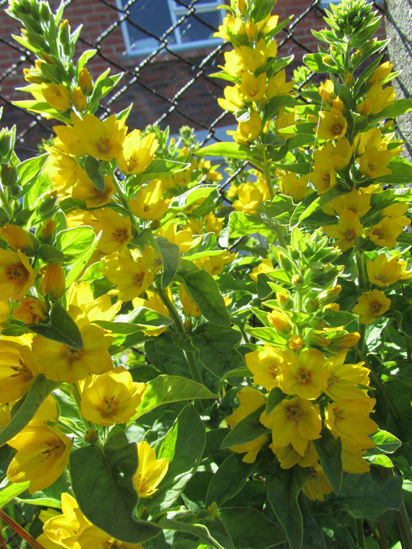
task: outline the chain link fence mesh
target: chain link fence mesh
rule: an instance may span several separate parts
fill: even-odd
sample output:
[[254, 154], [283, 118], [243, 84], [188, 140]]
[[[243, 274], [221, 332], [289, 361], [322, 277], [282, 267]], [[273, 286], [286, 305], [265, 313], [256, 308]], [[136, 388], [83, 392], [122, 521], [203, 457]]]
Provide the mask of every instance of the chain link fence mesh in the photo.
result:
[[[221, 111], [217, 104], [217, 98], [223, 95], [222, 90], [225, 84], [209, 75], [218, 70], [218, 65], [223, 63], [223, 53], [229, 49], [223, 42], [212, 48], [207, 47], [177, 51], [173, 44], [175, 31], [196, 24], [211, 34], [217, 30], [198, 6], [202, 4], [201, 0], [174, 0], [175, 7], [180, 8], [176, 21], [161, 34], [155, 34], [143, 26], [138, 15], [140, 9], [144, 10], [145, 0], [89, 0], [66, 0], [65, 14], [73, 28], [80, 24], [84, 25], [78, 44], [78, 54], [87, 49], [97, 49], [97, 54], [90, 64], [95, 77], [107, 67], [113, 72], [123, 72], [123, 77], [114, 94], [103, 101], [98, 116], [104, 116], [121, 110], [133, 102], [134, 106], [128, 122], [129, 127], [143, 128], [148, 124], [159, 124], [162, 128], [169, 125], [173, 134], [181, 125], [188, 125], [201, 132], [202, 140], [217, 139], [216, 128], [234, 123], [232, 115]], [[0, 0], [0, 106], [4, 106], [3, 123], [10, 124], [16, 123], [18, 130], [17, 150], [22, 155], [27, 157], [40, 141], [50, 135], [53, 122], [13, 105], [13, 100], [28, 97], [15, 89], [25, 84], [22, 77], [23, 69], [34, 63], [33, 55], [14, 41], [11, 35], [19, 31], [17, 22], [8, 17], [4, 12], [8, 0]], [[324, 14], [320, 0], [296, 0], [292, 6], [289, 0], [278, 0], [277, 11], [282, 19], [295, 12], [294, 20], [277, 36], [279, 56], [294, 54], [294, 61], [289, 68], [289, 72], [299, 64], [303, 54], [317, 50], [316, 42], [310, 32], [311, 28], [321, 28]], [[124, 41], [125, 35], [136, 31], [158, 43], [149, 54], [133, 56], [128, 54]], [[161, 10], [169, 0], [155, 0]], [[53, 7], [57, 7], [57, 2], [51, 1]], [[381, 2], [376, 7], [382, 11]]]
[[[210, 77], [223, 62], [223, 54], [231, 48], [223, 42], [214, 46], [177, 51], [173, 44], [175, 31], [195, 22], [214, 34], [218, 26], [211, 25], [203, 11], [197, 9], [202, 0], [174, 0], [174, 5], [181, 8], [175, 22], [160, 34], [154, 33], [140, 24], [136, 7], [144, 9], [145, 0], [66, 0], [65, 16], [73, 28], [83, 23], [83, 29], [78, 42], [78, 55], [88, 49], [96, 49], [97, 53], [89, 65], [95, 78], [108, 67], [112, 73], [123, 73], [123, 78], [113, 94], [104, 99], [97, 114], [102, 117], [118, 112], [133, 102], [134, 106], [128, 119], [128, 127], [142, 129], [149, 124], [159, 124], [162, 129], [169, 125], [172, 134], [177, 132], [182, 125], [188, 125], [196, 131], [201, 144], [221, 140], [225, 135], [218, 129], [235, 123], [232, 114], [221, 110], [216, 99], [223, 96], [224, 81]], [[12, 35], [19, 32], [19, 24], [4, 13], [9, 0], [0, 0], [0, 106], [4, 109], [1, 125], [17, 125], [16, 151], [21, 159], [33, 156], [42, 140], [51, 136], [54, 122], [14, 105], [13, 100], [28, 99], [27, 95], [15, 89], [26, 84], [23, 78], [23, 69], [34, 63], [34, 56], [13, 40]], [[310, 30], [322, 28], [325, 13], [322, 8], [326, 3], [319, 0], [294, 0], [278, 0], [276, 11], [282, 20], [294, 13], [294, 18], [277, 37], [279, 57], [294, 54], [294, 60], [287, 69], [289, 79], [294, 69], [300, 65], [303, 54], [317, 51], [317, 44]], [[134, 56], [127, 53], [124, 33], [134, 29], [158, 43], [149, 53]], [[21, 538], [8, 528], [4, 528], [0, 541], [0, 546], [9, 549], [23, 547]], [[24, 527], [27, 521], [18, 505], [13, 510], [16, 520]], [[224, 184], [226, 188], [245, 166], [241, 166]], [[384, 15], [383, 2], [374, 2], [375, 7]], [[150, 0], [163, 6], [170, 0]], [[316, 76], [311, 72], [301, 86]], [[57, 0], [51, 0], [52, 7], [57, 9]], [[385, 35], [382, 25], [380, 39]]]

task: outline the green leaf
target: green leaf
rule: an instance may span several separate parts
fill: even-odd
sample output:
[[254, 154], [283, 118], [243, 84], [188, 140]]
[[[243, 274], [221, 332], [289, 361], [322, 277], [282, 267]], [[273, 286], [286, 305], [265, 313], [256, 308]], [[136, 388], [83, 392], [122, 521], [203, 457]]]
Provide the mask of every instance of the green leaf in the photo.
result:
[[310, 54], [303, 55], [303, 61], [306, 66], [311, 70], [318, 73], [327, 73], [331, 72], [338, 73], [339, 71], [337, 67], [328, 65], [323, 62], [324, 54], [320, 53], [314, 53]]
[[88, 155], [84, 163], [84, 167], [89, 178], [95, 187], [102, 193], [105, 189], [105, 180], [103, 174], [102, 167], [102, 163], [98, 160]]
[[51, 308], [49, 324], [38, 323], [29, 326], [30, 330], [49, 339], [63, 343], [71, 347], [71, 348], [79, 350], [83, 348], [83, 342], [81, 334], [76, 324], [65, 309], [61, 306], [59, 302], [55, 302]]
[[230, 214], [229, 221], [229, 230], [230, 238], [236, 238], [253, 234], [258, 234], [264, 237], [269, 237], [273, 235], [273, 231], [266, 226], [258, 215], [253, 215], [235, 211]]
[[49, 155], [47, 153], [42, 155], [31, 158], [23, 162], [19, 163], [16, 167], [19, 179], [19, 184], [22, 186], [28, 185], [37, 177], [39, 173], [42, 169], [47, 160]]
[[390, 105], [372, 117], [368, 117], [369, 121], [375, 120], [379, 120], [385, 118], [391, 118], [395, 119], [400, 116], [412, 110], [412, 99], [397, 99]]
[[210, 482], [207, 493], [205, 505], [208, 506], [214, 502], [220, 507], [228, 500], [235, 496], [243, 487], [255, 468], [255, 464], [249, 464], [242, 461], [242, 456], [235, 454], [231, 454], [225, 459], [214, 474]]
[[380, 478], [379, 471], [362, 474], [345, 474], [339, 496], [329, 496], [331, 501], [339, 503], [340, 507], [344, 509], [355, 518], [364, 518], [370, 520], [377, 520], [385, 511], [399, 509], [401, 502], [401, 497], [402, 481], [401, 477], [388, 477]]
[[10, 422], [7, 426], [0, 430], [0, 447], [7, 443], [10, 439], [22, 430], [30, 421], [44, 400], [51, 391], [59, 385], [57, 382], [48, 380], [41, 374], [35, 378], [28, 392], [19, 403], [18, 409], [14, 415], [12, 415]]
[[270, 433], [270, 430], [263, 426], [259, 421], [259, 417], [264, 410], [264, 405], [240, 421], [228, 434], [223, 440], [221, 444], [222, 449], [228, 448], [252, 441], [256, 439], [262, 435]]
[[390, 454], [394, 453], [403, 443], [394, 435], [387, 431], [379, 429], [376, 433], [374, 433], [371, 437], [377, 447], [374, 450], [373, 448], [368, 451], [368, 456], [370, 452], [375, 453], [377, 449], [381, 453]]
[[158, 459], [164, 458], [169, 461], [168, 471], [161, 483], [157, 492], [147, 504], [150, 514], [156, 507], [159, 512], [170, 509], [172, 505], [181, 494], [187, 483], [197, 470], [202, 457], [206, 441], [206, 435], [205, 428], [199, 415], [194, 406], [190, 404], [184, 407], [177, 417], [176, 421], [163, 440], [157, 453]]
[[143, 173], [128, 179], [127, 186], [132, 190], [143, 183], [152, 179], [168, 177], [183, 171], [190, 166], [190, 164], [168, 159], [154, 159]]
[[208, 197], [211, 193], [217, 189], [217, 185], [198, 185], [193, 187], [184, 193], [178, 196], [173, 199], [169, 206], [169, 210], [172, 209], [179, 210], [184, 209], [190, 206], [202, 198]]
[[[210, 533], [207, 527], [203, 525], [198, 523], [192, 524], [190, 522], [179, 520], [179, 514], [176, 518], [172, 519], [162, 518], [158, 523], [161, 527], [167, 530], [174, 530], [187, 533], [207, 543], [206, 547], [212, 547], [215, 549], [225, 549]], [[200, 547], [197, 544], [196, 547]]]
[[29, 487], [30, 481], [18, 483], [8, 483], [5, 487], [0, 490], [0, 509], [2, 508], [22, 493]]
[[97, 248], [101, 237], [101, 232], [99, 235], [95, 236], [94, 240], [87, 250], [81, 255], [80, 255], [75, 263], [73, 263], [68, 274], [66, 278], [66, 287], [69, 287], [72, 283], [76, 281], [79, 276], [83, 273], [86, 267]]
[[91, 522], [115, 538], [128, 543], [140, 543], [159, 535], [160, 529], [156, 526], [148, 522], [139, 521], [132, 519], [132, 513], [137, 501], [137, 495], [133, 487], [132, 478], [137, 468], [137, 456], [136, 445], [117, 437], [109, 440], [103, 449], [97, 446], [88, 446], [74, 450], [70, 456], [70, 468], [73, 492], [81, 510]]
[[266, 415], [269, 415], [272, 410], [287, 396], [277, 387], [274, 387], [270, 392], [267, 399], [265, 411]]
[[96, 236], [92, 228], [87, 226], [82, 226], [78, 227], [60, 231], [56, 236], [56, 242], [55, 246], [59, 250], [66, 256], [66, 260], [71, 263], [77, 260], [89, 251], [96, 238]]
[[194, 156], [214, 156], [226, 158], [231, 158], [242, 159], [246, 160], [250, 157], [250, 152], [249, 148], [243, 145], [233, 142], [219, 142], [207, 146], [193, 151]]
[[216, 398], [216, 395], [210, 391], [207, 387], [190, 379], [179, 376], [167, 375], [161, 375], [148, 382], [143, 399], [137, 410], [137, 417], [138, 417], [164, 404], [189, 400], [200, 399], [207, 399]]
[[37, 251], [37, 256], [47, 263], [51, 263], [64, 262], [65, 258], [64, 254], [54, 247], [48, 244], [42, 244]]
[[327, 478], [331, 486], [335, 493], [339, 493], [342, 485], [343, 474], [342, 465], [342, 444], [340, 438], [335, 439], [328, 429], [323, 429], [321, 438], [313, 441], [319, 458], [320, 463]]
[[170, 242], [165, 238], [161, 237], [156, 237], [155, 240], [161, 256], [163, 265], [163, 270], [161, 282], [161, 288], [167, 288], [172, 281], [178, 269], [180, 261], [180, 251], [178, 246]]
[[270, 505], [284, 531], [288, 541], [290, 549], [301, 549], [303, 541], [303, 520], [301, 511], [299, 506], [298, 497], [309, 472], [296, 467], [288, 470], [280, 470], [271, 476], [267, 482], [267, 497]]
[[193, 343], [199, 351], [200, 359], [209, 371], [210, 371], [220, 379], [227, 371], [244, 367], [244, 361], [241, 355], [237, 349], [241, 339], [240, 331], [229, 328], [224, 328], [208, 323], [196, 329], [191, 338]]
[[262, 513], [256, 509], [251, 507], [230, 507], [219, 510], [218, 515], [232, 537], [235, 545], [237, 549], [264, 549], [282, 544], [286, 541], [283, 533], [277, 524], [270, 520]]
[[182, 261], [178, 272], [184, 282], [187, 291], [190, 297], [195, 301], [203, 315], [211, 322], [220, 326], [230, 326], [230, 317], [226, 309], [225, 303], [217, 284], [211, 275], [205, 271], [197, 268], [195, 265], [188, 261]]

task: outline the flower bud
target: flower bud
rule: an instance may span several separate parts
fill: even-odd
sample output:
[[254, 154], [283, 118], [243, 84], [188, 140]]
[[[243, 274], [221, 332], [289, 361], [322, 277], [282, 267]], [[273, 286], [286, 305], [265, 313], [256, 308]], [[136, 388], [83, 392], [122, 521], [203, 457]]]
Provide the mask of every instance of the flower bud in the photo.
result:
[[7, 187], [12, 188], [16, 185], [18, 179], [18, 175], [17, 171], [15, 167], [10, 165], [6, 165], [8, 166], [3, 166], [1, 169], [1, 180], [3, 185]]
[[89, 95], [92, 93], [93, 89], [93, 83], [91, 75], [89, 71], [85, 66], [84, 68], [82, 68], [79, 74], [79, 79], [78, 83], [82, 90], [85, 95]]
[[65, 277], [65, 273], [60, 263], [54, 264], [48, 264], [41, 269], [41, 273], [40, 292], [42, 295], [47, 296], [51, 299], [55, 299], [59, 298], [64, 294], [66, 283]]
[[333, 341], [334, 345], [337, 345], [341, 347], [348, 348], [352, 347], [357, 344], [360, 338], [360, 334], [358, 332], [354, 332], [352, 333], [348, 333], [343, 336], [338, 338]]
[[303, 347], [303, 341], [302, 337], [298, 335], [294, 335], [289, 339], [287, 344], [288, 348], [292, 350], [293, 351], [300, 351]]
[[283, 291], [280, 291], [276, 293], [276, 298], [280, 306], [284, 308], [290, 308], [293, 302], [288, 293], [287, 293]]
[[80, 87], [76, 87], [73, 91], [73, 102], [77, 110], [82, 111], [86, 109], [87, 107], [87, 100]]
[[53, 219], [49, 219], [43, 223], [39, 229], [38, 234], [38, 235], [41, 239], [46, 241], [50, 240], [53, 235], [54, 235], [56, 228], [56, 223]]
[[274, 310], [267, 315], [268, 320], [272, 325], [276, 331], [282, 334], [286, 334], [290, 332], [292, 328], [292, 324], [287, 314], [281, 311]]

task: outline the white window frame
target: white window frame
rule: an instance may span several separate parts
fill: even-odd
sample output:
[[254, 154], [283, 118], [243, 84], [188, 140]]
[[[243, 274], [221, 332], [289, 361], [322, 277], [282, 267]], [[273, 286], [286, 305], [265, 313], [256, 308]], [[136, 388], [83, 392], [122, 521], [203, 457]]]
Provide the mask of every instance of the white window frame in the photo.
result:
[[[342, 1], [340, 0], [320, 0], [319, 7], [323, 9], [327, 8], [332, 4], [338, 4]], [[385, 5], [384, 4], [383, 0], [375, 0], [376, 4], [377, 4], [383, 7]], [[372, 4], [372, 0], [370, 0], [371, 2]]]
[[[177, 28], [168, 36], [174, 36], [176, 43], [167, 45], [168, 49], [175, 51], [182, 51], [194, 49], [199, 49], [207, 47], [214, 47], [224, 42], [219, 38], [214, 38], [185, 42], [183, 42], [180, 30], [180, 26], [175, 27]], [[121, 28], [126, 49], [126, 56], [131, 57], [146, 55], [153, 53], [161, 44], [160, 41], [156, 47], [138, 47], [138, 41], [134, 44], [130, 39], [128, 24], [126, 20], [121, 22]], [[224, 0], [209, 0], [208, 2], [200, 4], [194, 4], [195, 14], [209, 13], [216, 10], [220, 16], [220, 21], [222, 21], [225, 14], [224, 9], [216, 9], [220, 5], [224, 5]], [[186, 14], [188, 10], [183, 6], [178, 4], [173, 0], [163, 0], [168, 7], [173, 25], [178, 21], [181, 16]], [[124, 10], [123, 4], [128, 3], [121, 0], [116, 0], [117, 7], [121, 10]], [[151, 0], [155, 2], [159, 0]]]

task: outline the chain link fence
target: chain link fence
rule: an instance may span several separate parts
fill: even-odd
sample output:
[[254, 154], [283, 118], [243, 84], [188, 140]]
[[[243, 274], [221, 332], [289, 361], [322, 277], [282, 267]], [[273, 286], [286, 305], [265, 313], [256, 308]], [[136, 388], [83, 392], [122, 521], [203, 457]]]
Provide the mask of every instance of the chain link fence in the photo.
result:
[[[210, 77], [223, 62], [223, 54], [229, 47], [212, 37], [224, 15], [224, 10], [216, 10], [215, 5], [223, 1], [197, 0], [92, 0], [66, 0], [65, 15], [73, 27], [84, 24], [78, 44], [78, 54], [87, 49], [96, 49], [97, 53], [90, 65], [95, 77], [107, 67], [114, 73], [123, 72], [123, 77], [114, 94], [103, 101], [98, 115], [103, 116], [122, 110], [133, 101], [134, 107], [128, 121], [129, 128], [142, 128], [149, 124], [159, 124], [162, 128], [169, 125], [173, 134], [183, 125], [191, 126], [198, 132], [203, 142], [210, 139], [219, 139], [219, 128], [233, 124], [233, 115], [221, 111], [217, 104], [217, 98], [222, 96], [223, 82]], [[27, 98], [27, 94], [14, 90], [25, 83], [22, 76], [24, 68], [30, 66], [34, 60], [32, 55], [13, 40], [11, 35], [19, 31], [18, 24], [4, 13], [8, 0], [0, 0], [0, 106], [4, 107], [3, 124], [17, 124], [18, 131], [17, 150], [24, 157], [28, 157], [40, 141], [50, 135], [53, 123], [33, 113], [27, 112], [13, 104], [13, 100]], [[323, 27], [324, 8], [329, 2], [322, 0], [296, 0], [292, 3], [288, 0], [279, 0], [276, 11], [282, 20], [294, 13], [293, 21], [277, 36], [279, 56], [294, 55], [294, 62], [288, 67], [289, 73], [300, 64], [303, 54], [317, 50], [316, 41], [309, 31]], [[52, 1], [52, 7], [57, 8], [57, 1]], [[376, 8], [382, 10], [380, 1]]]

